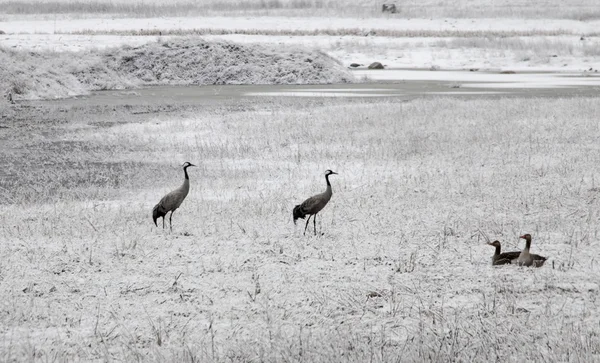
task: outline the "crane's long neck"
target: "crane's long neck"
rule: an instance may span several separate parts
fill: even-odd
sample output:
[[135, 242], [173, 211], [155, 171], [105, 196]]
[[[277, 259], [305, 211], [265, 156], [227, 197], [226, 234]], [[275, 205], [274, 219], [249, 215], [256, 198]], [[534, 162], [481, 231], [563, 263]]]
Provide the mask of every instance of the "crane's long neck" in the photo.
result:
[[184, 167], [184, 171], [185, 177], [184, 182], [181, 188], [184, 192], [186, 196], [189, 191], [190, 185], [189, 176], [187, 172], [187, 167]]
[[333, 194], [332, 193], [332, 189], [329, 179], [328, 180], [329, 174], [328, 174], [324, 177], [326, 178], [327, 188], [325, 193], [329, 195]]

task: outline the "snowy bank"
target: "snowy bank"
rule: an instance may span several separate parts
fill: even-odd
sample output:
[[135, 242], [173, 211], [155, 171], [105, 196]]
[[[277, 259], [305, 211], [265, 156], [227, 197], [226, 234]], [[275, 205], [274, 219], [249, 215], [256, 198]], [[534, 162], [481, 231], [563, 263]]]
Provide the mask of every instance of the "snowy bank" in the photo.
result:
[[59, 98], [105, 89], [120, 89], [151, 85], [201, 85], [224, 84], [319, 84], [352, 82], [352, 76], [338, 63], [324, 53], [298, 48], [275, 47], [266, 45], [243, 45], [220, 41], [207, 41], [200, 39], [186, 38], [145, 44], [133, 47], [125, 45], [118, 48], [80, 52], [75, 56], [71, 53], [41, 52], [22, 52], [0, 48], [0, 64], [4, 65], [0, 70], [0, 94], [12, 93], [16, 99]]

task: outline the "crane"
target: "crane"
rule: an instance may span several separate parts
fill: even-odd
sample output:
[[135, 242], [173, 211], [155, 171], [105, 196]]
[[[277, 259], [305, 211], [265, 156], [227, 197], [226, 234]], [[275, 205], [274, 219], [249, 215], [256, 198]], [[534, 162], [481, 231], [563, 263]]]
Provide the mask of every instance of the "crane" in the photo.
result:
[[293, 210], [293, 214], [294, 224], [296, 224], [297, 219], [304, 219], [305, 215], [309, 215], [305, 226], [304, 235], [305, 235], [310, 218], [313, 217], [314, 231], [315, 235], [317, 234], [316, 229], [316, 216], [327, 204], [331, 198], [332, 194], [332, 188], [328, 177], [333, 174], [339, 174], [328, 169], [325, 173], [325, 177], [327, 185], [325, 192], [310, 197], [300, 204], [295, 206]]
[[182, 165], [185, 177], [183, 184], [178, 188], [165, 195], [153, 209], [153, 221], [157, 227], [157, 219], [161, 217], [163, 218], [163, 228], [164, 230], [165, 217], [168, 212], [171, 212], [170, 217], [170, 230], [172, 230], [172, 213], [178, 208], [189, 193], [190, 185], [189, 177], [186, 169], [191, 166], [193, 167], [197, 165], [186, 162]]

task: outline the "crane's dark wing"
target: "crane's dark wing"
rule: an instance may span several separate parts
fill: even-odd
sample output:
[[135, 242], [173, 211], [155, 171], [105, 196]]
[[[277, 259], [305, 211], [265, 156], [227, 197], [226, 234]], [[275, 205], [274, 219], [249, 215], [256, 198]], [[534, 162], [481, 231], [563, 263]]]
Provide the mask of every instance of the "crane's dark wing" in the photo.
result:
[[177, 209], [181, 204], [187, 195], [181, 190], [177, 189], [165, 195], [160, 201], [159, 204], [163, 209], [167, 211], [171, 211]]
[[303, 202], [300, 206], [301, 209], [304, 214], [315, 214], [322, 210], [331, 198], [324, 194], [319, 194], [309, 198]]

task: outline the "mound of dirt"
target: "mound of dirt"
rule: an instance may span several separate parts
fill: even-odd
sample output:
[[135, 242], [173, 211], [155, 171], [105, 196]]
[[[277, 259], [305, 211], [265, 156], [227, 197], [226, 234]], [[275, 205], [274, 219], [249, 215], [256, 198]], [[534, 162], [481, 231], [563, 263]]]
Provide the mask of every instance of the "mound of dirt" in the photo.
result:
[[348, 82], [351, 78], [341, 66], [328, 56], [318, 52], [303, 50], [274, 48], [255, 45], [244, 45], [222, 42], [190, 41], [181, 40], [168, 42], [148, 44], [133, 48], [121, 49], [106, 53], [105, 57], [113, 69], [117, 69], [146, 83], [157, 84], [304, 84]]
[[91, 51], [74, 55], [70, 53], [43, 53], [14, 51], [0, 48], [0, 64], [7, 65], [0, 70], [0, 96], [11, 93], [15, 99], [60, 98], [96, 90], [133, 88], [137, 86], [160, 85], [286, 84], [320, 84], [352, 82], [353, 78], [338, 62], [321, 52], [295, 48], [269, 47], [262, 45], [244, 45], [225, 42], [213, 42], [189, 38], [147, 44], [135, 47], [124, 46], [103, 51]]

